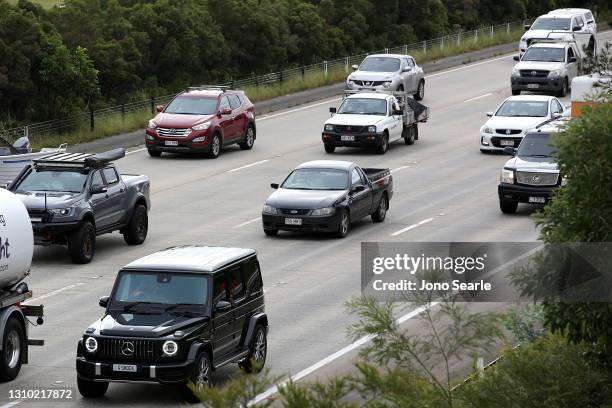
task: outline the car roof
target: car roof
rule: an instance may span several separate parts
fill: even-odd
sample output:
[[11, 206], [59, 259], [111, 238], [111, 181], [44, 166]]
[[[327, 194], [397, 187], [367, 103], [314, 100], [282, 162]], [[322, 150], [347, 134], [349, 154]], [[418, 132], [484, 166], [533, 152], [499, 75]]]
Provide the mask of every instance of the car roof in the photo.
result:
[[559, 8], [561, 9], [556, 9], [549, 12], [548, 14], [557, 14], [576, 15], [581, 15], [592, 12], [588, 9], [582, 8]]
[[296, 167], [296, 169], [307, 168], [320, 168], [337, 169], [341, 169], [346, 170], [350, 169], [354, 162], [334, 160], [314, 160], [316, 161], [311, 161], [303, 163]]
[[560, 12], [550, 12], [544, 15], [543, 15], [539, 17], [552, 18], [569, 18], [573, 17], [577, 15], [576, 13], [571, 13], [559, 11]]
[[554, 98], [553, 96], [545, 95], [518, 95], [516, 96], [511, 96], [506, 99], [506, 101], [534, 101], [532, 102], [539, 101], [549, 101]]
[[208, 97], [215, 98], [224, 93], [224, 91], [220, 90], [188, 90], [181, 93], [181, 96], [203, 96]]
[[367, 92], [358, 92], [349, 96], [348, 95], [348, 99], [362, 98], [375, 99], [388, 99], [391, 95], [383, 93]]
[[401, 58], [410, 57], [409, 55], [401, 54], [371, 54], [366, 57], [366, 58], [375, 57], [382, 57], [397, 58]]
[[529, 47], [532, 48], [564, 48], [570, 45], [566, 42], [536, 42]]
[[256, 255], [256, 251], [252, 249], [212, 246], [187, 245], [168, 248], [143, 257], [132, 262], [122, 268], [122, 270], [153, 270], [199, 272], [214, 272], [234, 262], [252, 255]]

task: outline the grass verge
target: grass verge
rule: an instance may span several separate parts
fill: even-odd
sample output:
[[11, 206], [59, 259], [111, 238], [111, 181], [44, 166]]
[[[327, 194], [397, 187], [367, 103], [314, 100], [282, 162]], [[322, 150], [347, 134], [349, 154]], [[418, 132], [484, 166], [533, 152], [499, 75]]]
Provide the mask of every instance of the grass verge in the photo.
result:
[[[143, 129], [147, 121], [153, 116], [148, 109], [136, 112], [128, 113], [123, 115], [119, 114], [96, 120], [94, 130], [91, 130], [88, 123], [78, 127], [58, 134], [38, 135], [34, 136], [31, 141], [34, 148], [54, 146], [64, 142], [73, 145], [90, 141], [101, 138]], [[299, 75], [288, 79], [281, 84], [263, 85], [256, 87], [248, 87], [244, 89], [250, 99], [255, 102], [336, 83], [344, 81], [348, 73], [343, 67], [339, 69], [330, 69], [326, 75], [322, 72], [307, 73], [303, 76]], [[454, 41], [447, 44], [442, 48], [438, 47], [430, 49], [425, 52], [420, 51], [411, 53], [419, 64], [447, 57], [459, 55], [467, 52], [507, 43], [518, 40], [524, 31], [520, 29], [505, 33], [498, 33], [492, 36], [488, 35], [482, 36], [477, 39], [466, 39], [458, 43]]]

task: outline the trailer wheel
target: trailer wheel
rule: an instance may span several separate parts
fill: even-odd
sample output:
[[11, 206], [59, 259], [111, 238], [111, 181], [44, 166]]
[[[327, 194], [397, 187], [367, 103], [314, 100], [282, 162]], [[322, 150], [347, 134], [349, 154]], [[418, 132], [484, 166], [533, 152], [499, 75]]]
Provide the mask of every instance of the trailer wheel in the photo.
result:
[[19, 373], [22, 365], [23, 355], [26, 346], [24, 329], [22, 325], [15, 317], [11, 317], [7, 322], [4, 330], [3, 339], [2, 350], [0, 354], [0, 381], [5, 382], [15, 379]]
[[69, 235], [68, 240], [68, 248], [71, 259], [74, 263], [85, 264], [90, 262], [93, 258], [95, 251], [96, 231], [94, 225], [89, 221], [84, 221], [78, 229]]
[[425, 90], [425, 81], [423, 80], [421, 80], [418, 85], [417, 92], [413, 95], [415, 100], [419, 101], [423, 99], [424, 98]]
[[406, 145], [411, 145], [415, 143], [417, 130], [417, 126], [416, 124], [408, 127], [405, 127], [403, 133], [404, 133], [403, 137]]

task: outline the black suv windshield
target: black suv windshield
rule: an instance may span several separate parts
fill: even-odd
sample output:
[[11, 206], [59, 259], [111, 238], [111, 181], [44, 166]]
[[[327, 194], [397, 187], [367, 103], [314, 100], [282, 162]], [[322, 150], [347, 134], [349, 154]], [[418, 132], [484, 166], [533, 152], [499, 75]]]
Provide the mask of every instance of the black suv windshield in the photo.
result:
[[310, 190], [345, 190], [348, 185], [348, 173], [342, 170], [330, 169], [297, 169], [292, 172], [283, 183], [280, 187], [287, 189]]
[[344, 100], [337, 113], [342, 114], [359, 114], [380, 115], [385, 116], [387, 113], [387, 101], [384, 99], [360, 98], [348, 98]]
[[530, 28], [532, 30], [555, 30], [570, 31], [570, 23], [571, 23], [569, 18], [538, 18]]
[[507, 117], [543, 117], [547, 116], [548, 110], [548, 101], [522, 101], [510, 100], [503, 103], [494, 116]]
[[565, 58], [565, 50], [562, 48], [543, 48], [537, 47], [535, 48], [529, 48], [522, 57], [522, 61], [530, 61], [553, 62], [564, 62]]
[[400, 66], [400, 61], [398, 58], [384, 57], [369, 57], [364, 60], [359, 68], [360, 71], [388, 72], [395, 72], [399, 70]]
[[124, 307], [132, 307], [138, 305], [160, 304], [165, 305], [184, 305], [205, 306], [208, 302], [208, 290], [209, 280], [207, 276], [198, 274], [184, 274], [156, 272], [122, 272], [113, 295], [113, 302]]
[[552, 157], [555, 151], [554, 147], [551, 144], [550, 135], [539, 133], [537, 134], [529, 134], [525, 136], [518, 149], [517, 154], [518, 157]]
[[180, 96], [173, 99], [165, 109], [163, 113], [176, 114], [206, 115], [212, 115], [216, 113], [217, 103], [217, 98], [203, 97]]
[[78, 193], [84, 190], [87, 179], [87, 172], [75, 170], [74, 171], [62, 169], [63, 170], [36, 169], [27, 174], [17, 187], [17, 191], [37, 191], [60, 192], [67, 192]]

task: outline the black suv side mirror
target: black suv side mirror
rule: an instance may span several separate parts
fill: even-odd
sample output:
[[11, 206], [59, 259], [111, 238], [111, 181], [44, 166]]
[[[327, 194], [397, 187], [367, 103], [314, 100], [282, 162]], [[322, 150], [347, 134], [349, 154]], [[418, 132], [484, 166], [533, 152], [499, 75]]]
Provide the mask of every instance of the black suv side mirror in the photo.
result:
[[108, 306], [109, 296], [103, 296], [99, 298], [99, 306], [105, 308]]
[[336, 114], [337, 112], [337, 108], [335, 107], [331, 107], [330, 106], [329, 111], [332, 114]]
[[352, 188], [351, 192], [353, 193], [357, 193], [365, 190], [365, 186], [361, 185], [358, 185], [353, 188]]
[[514, 156], [516, 151], [516, 149], [512, 147], [508, 146], [503, 148], [503, 153], [507, 155]]
[[530, 29], [531, 25], [524, 25], [524, 28], [526, 31]]
[[271, 188], [276, 189], [280, 188], [279, 187], [279, 184], [277, 183], [271, 183]]
[[221, 300], [221, 301], [218, 302], [215, 307], [215, 312], [223, 312], [227, 311], [231, 308], [231, 304], [229, 302]]
[[520, 61], [520, 57], [517, 55], [516, 54], [513, 58], [514, 61]]
[[97, 194], [106, 193], [107, 191], [107, 187], [103, 185], [99, 184], [97, 184], [91, 186], [90, 190], [92, 194]]

